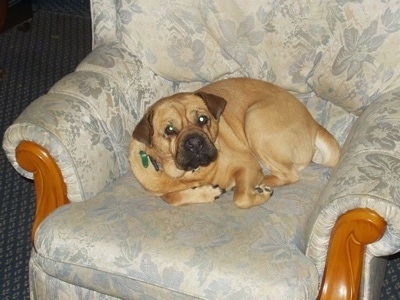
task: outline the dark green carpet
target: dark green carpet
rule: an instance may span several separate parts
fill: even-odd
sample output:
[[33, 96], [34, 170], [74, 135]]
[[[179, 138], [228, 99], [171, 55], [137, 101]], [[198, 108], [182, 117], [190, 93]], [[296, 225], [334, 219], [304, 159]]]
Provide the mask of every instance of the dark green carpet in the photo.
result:
[[[89, 8], [89, 0], [54, 1], [50, 0], [34, 1], [34, 17], [31, 23], [31, 28], [26, 32], [22, 32], [15, 28], [0, 34], [0, 137], [2, 141], [4, 131], [32, 100], [45, 93], [56, 81], [74, 70], [75, 66], [91, 51], [91, 30]], [[28, 274], [28, 264], [31, 248], [30, 233], [34, 209], [34, 192], [32, 182], [24, 179], [18, 175], [8, 162], [3, 152], [0, 152], [0, 299], [29, 299]], [[396, 255], [389, 263], [381, 299], [400, 300], [400, 255]]]

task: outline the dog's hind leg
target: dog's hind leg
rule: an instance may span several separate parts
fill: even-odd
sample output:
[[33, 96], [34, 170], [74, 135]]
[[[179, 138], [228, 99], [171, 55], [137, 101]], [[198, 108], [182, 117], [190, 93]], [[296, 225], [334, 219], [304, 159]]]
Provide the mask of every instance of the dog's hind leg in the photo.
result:
[[259, 181], [263, 178], [262, 170], [256, 171], [259, 167], [255, 161], [255, 166], [247, 166], [247, 167], [237, 171], [235, 178], [235, 184], [233, 202], [240, 208], [249, 208], [258, 205], [262, 204], [268, 200], [272, 195], [273, 191], [270, 187], [263, 184]]
[[294, 167], [290, 167], [286, 166], [280, 164], [279, 166], [269, 166], [270, 172], [269, 174], [265, 175], [261, 182], [261, 183], [270, 187], [274, 187], [293, 183], [299, 180], [299, 176], [298, 172]]
[[269, 107], [267, 102], [260, 101], [256, 103], [248, 109], [245, 121], [245, 131], [249, 147], [254, 155], [262, 166], [268, 169], [271, 172], [262, 179], [261, 184], [271, 187], [279, 186], [293, 183], [299, 180], [299, 176], [298, 172], [308, 165], [311, 161], [313, 152], [313, 144], [312, 135], [302, 130], [302, 124], [297, 120], [287, 120], [287, 117], [283, 117], [275, 111], [275, 106]]

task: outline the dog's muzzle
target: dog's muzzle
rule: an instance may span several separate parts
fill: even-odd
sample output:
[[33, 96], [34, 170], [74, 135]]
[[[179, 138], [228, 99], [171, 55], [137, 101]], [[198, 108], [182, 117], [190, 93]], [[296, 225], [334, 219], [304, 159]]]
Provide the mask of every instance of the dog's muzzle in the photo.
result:
[[187, 171], [194, 170], [200, 167], [208, 166], [212, 162], [216, 160], [217, 154], [217, 150], [207, 135], [202, 132], [198, 132], [194, 133], [187, 134], [180, 139], [177, 153], [176, 158], [176, 163], [178, 168]]

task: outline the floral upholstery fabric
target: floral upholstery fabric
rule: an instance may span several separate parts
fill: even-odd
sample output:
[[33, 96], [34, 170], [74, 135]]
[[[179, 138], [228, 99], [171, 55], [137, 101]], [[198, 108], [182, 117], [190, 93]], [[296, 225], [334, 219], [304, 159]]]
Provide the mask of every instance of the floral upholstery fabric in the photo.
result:
[[322, 50], [320, 59], [309, 82], [313, 90], [321, 97], [330, 101], [344, 108], [348, 111], [359, 115], [369, 104], [387, 92], [400, 86], [400, 51], [394, 51], [393, 47], [400, 44], [400, 1], [396, 0], [382, 1], [364, 0], [362, 1], [344, 1], [339, 5], [329, 1], [323, 6], [324, 12], [321, 16], [326, 19], [330, 28], [328, 45]]
[[[71, 283], [115, 297], [127, 299], [158, 295], [158, 299], [170, 299], [188, 296], [211, 299], [314, 299], [318, 291], [318, 273], [313, 263], [304, 255], [305, 241], [303, 234], [308, 224], [308, 216], [312, 213], [316, 199], [328, 179], [329, 169], [314, 165], [303, 172], [301, 181], [286, 188], [277, 188], [273, 198], [264, 205], [248, 210], [239, 210], [232, 201], [232, 191], [210, 205], [194, 205], [176, 208], [164, 203], [160, 198], [151, 196], [141, 188], [130, 172], [94, 198], [87, 201], [65, 206], [58, 210], [41, 224], [35, 243], [36, 251], [34, 262], [37, 268], [67, 283]], [[170, 296], [160, 286], [173, 292]]]
[[324, 5], [314, 5], [314, 1], [287, 1], [283, 2], [271, 1], [218, 1], [182, 0], [176, 1], [142, 0], [133, 2], [121, 0], [117, 6], [119, 17], [117, 25], [117, 32], [123, 44], [140, 58], [151, 70], [165, 78], [175, 81], [213, 81], [225, 75], [251, 77], [278, 82], [281, 86], [299, 92], [305, 92], [307, 88], [306, 80], [318, 58], [318, 49], [328, 42], [328, 23], [320, 19]]
[[[221, 1], [92, 0], [93, 50], [73, 73], [60, 80], [47, 94], [34, 101], [4, 134], [3, 147], [10, 161], [19, 172], [29, 178], [33, 177], [17, 165], [14, 151], [21, 140], [34, 141], [49, 150], [62, 172], [71, 204], [59, 209], [42, 224], [36, 236], [36, 246], [31, 259], [31, 290], [33, 299], [86, 298], [104, 299], [146, 297], [163, 299], [197, 297], [203, 298], [312, 299], [316, 296], [324, 265], [331, 230], [339, 215], [354, 207], [368, 207], [377, 211], [388, 223], [387, 231], [380, 241], [368, 247], [362, 281], [361, 298], [376, 298], [386, 261], [379, 257], [400, 251], [400, 181], [399, 177], [400, 129], [399, 50], [399, 19], [398, 0], [322, 1], [318, 6], [312, 1], [228, 1]], [[161, 97], [183, 91], [194, 91], [214, 79], [247, 76], [271, 81], [291, 91], [308, 109], [317, 121], [330, 131], [344, 147], [342, 159], [331, 177], [328, 169], [312, 165], [301, 174], [301, 182], [276, 189], [273, 198], [262, 206], [240, 211], [231, 202], [231, 192], [212, 204], [174, 208], [145, 193], [130, 174], [127, 153], [133, 128], [149, 106]]]

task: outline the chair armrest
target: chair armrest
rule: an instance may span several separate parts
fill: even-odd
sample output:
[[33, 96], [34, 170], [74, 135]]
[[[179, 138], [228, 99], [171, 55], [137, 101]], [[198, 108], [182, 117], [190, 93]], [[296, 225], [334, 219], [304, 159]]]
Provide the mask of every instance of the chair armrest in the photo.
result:
[[[25, 177], [34, 179], [36, 194], [36, 212], [32, 232], [32, 238], [38, 226], [44, 218], [56, 208], [70, 201], [75, 202], [85, 200], [94, 195], [105, 186], [123, 174], [125, 165], [123, 149], [128, 147], [130, 132], [124, 126], [124, 116], [128, 115], [124, 106], [118, 107], [112, 104], [124, 100], [119, 87], [104, 76], [92, 72], [78, 71], [65, 77], [56, 84], [48, 94], [37, 99], [27, 107], [14, 123], [4, 134], [3, 147], [10, 162]], [[101, 82], [105, 84], [105, 89], [98, 87], [97, 95], [100, 99], [107, 98], [111, 102], [101, 101], [93, 103], [90, 95], [79, 94], [80, 84], [86, 89], [93, 82]]]
[[[343, 154], [338, 166], [333, 172], [316, 208], [309, 236], [307, 254], [315, 263], [321, 275], [325, 267], [325, 263], [332, 259], [332, 243], [328, 254], [328, 244], [338, 238], [338, 231], [333, 229], [341, 215], [349, 214], [353, 209], [362, 209], [367, 217], [370, 211], [376, 216], [375, 228], [381, 228], [375, 232], [370, 225], [365, 225], [367, 218], [363, 220], [358, 217], [358, 222], [351, 223], [345, 234], [339, 232], [342, 246], [336, 247], [345, 253], [340, 260], [333, 261], [331, 265], [347, 264], [343, 274], [336, 274], [336, 277], [347, 278], [348, 290], [342, 294], [353, 296], [358, 294], [361, 270], [355, 272], [353, 262], [358, 261], [359, 265], [357, 268], [361, 268], [365, 252], [355, 253], [350, 250], [349, 243], [357, 243], [363, 246], [370, 243], [366, 248], [367, 254], [377, 257], [393, 254], [400, 250], [400, 187], [400, 90], [383, 95], [368, 107], [356, 122], [343, 148]], [[357, 240], [356, 230], [366, 232], [368, 242]], [[352, 299], [344, 296], [334, 299]], [[381, 239], [379, 231], [385, 231]], [[325, 283], [332, 288], [335, 284]]]
[[[117, 107], [114, 103], [123, 101], [123, 94], [117, 86], [100, 74], [79, 71], [68, 75], [59, 81], [50, 92], [31, 103], [5, 133], [3, 143], [3, 147], [11, 163], [21, 174], [29, 178], [33, 177], [29, 170], [23, 170], [16, 160], [15, 151], [19, 144], [24, 141], [30, 141], [39, 145], [48, 151], [60, 169], [68, 191], [68, 199], [73, 202], [80, 201], [90, 198], [104, 187], [122, 174], [125, 166], [123, 148], [128, 144], [127, 140], [130, 134], [125, 126], [122, 115], [127, 115], [125, 106]], [[98, 97], [100, 101], [94, 102], [93, 97]], [[106, 102], [107, 97], [111, 102]]]
[[128, 52], [117, 42], [100, 45], [90, 53], [74, 72], [66, 76], [54, 85], [48, 93], [32, 102], [5, 132], [3, 142], [3, 147], [8, 158], [17, 171], [27, 178], [34, 179], [36, 194], [36, 214], [32, 232], [32, 236], [43, 219], [56, 208], [69, 202], [83, 201], [92, 197], [117, 178], [123, 175], [129, 167], [127, 151], [133, 129], [137, 121], [143, 114], [147, 106], [162, 94], [172, 92], [173, 83], [159, 77], [150, 71], [135, 57]]
[[23, 170], [16, 160], [15, 155], [15, 150], [21, 141], [32, 141], [47, 150], [60, 169], [67, 188], [68, 198], [71, 202], [81, 201], [92, 197], [106, 186], [125, 173], [129, 166], [127, 158], [128, 146], [134, 126], [148, 105], [158, 96], [154, 90], [159, 86], [159, 91], [170, 92], [172, 84], [163, 80], [147, 69], [140, 62], [117, 43], [111, 43], [97, 48], [80, 64], [75, 72], [64, 77], [52, 87], [49, 93], [33, 101], [7, 130], [4, 135], [3, 146], [8, 158], [15, 168], [25, 177], [32, 178], [32, 174], [28, 171]]
[[64, 77], [52, 87], [49, 93], [32, 102], [5, 132], [3, 142], [3, 147], [8, 158], [17, 171], [27, 178], [34, 179], [36, 194], [36, 213], [32, 233], [33, 237], [37, 227], [46, 216], [56, 208], [69, 202], [87, 200], [124, 173], [128, 166], [127, 157], [128, 142], [140, 108], [135, 107], [135, 100], [129, 102], [127, 97], [133, 95], [127, 91], [132, 83], [134, 67], [129, 65], [137, 62], [124, 61], [124, 54], [119, 48], [117, 43], [96, 48], [80, 65], [75, 72]]

